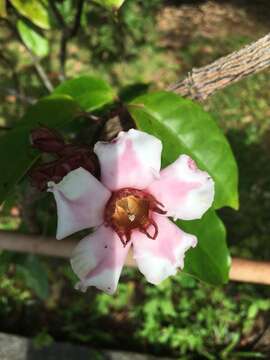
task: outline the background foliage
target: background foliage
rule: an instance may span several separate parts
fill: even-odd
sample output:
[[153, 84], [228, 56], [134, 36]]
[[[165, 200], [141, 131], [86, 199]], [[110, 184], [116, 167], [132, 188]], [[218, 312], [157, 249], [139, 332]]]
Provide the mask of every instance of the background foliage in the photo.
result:
[[[168, 4], [160, 0], [142, 1], [127, 0], [117, 13], [106, 7], [86, 2], [81, 16], [81, 29], [68, 40], [65, 75], [59, 56], [59, 45], [64, 32], [63, 25], [52, 12], [49, 2], [34, 2], [39, 9], [27, 8], [20, 1], [8, 1], [7, 14], [1, 10], [0, 63], [0, 117], [1, 133], [12, 137], [13, 145], [7, 150], [6, 143], [0, 142], [1, 165], [6, 160], [5, 153], [9, 153], [6, 173], [15, 174], [7, 171], [18, 154], [18, 138], [27, 147], [27, 133], [34, 122], [60, 121], [65, 126], [63, 132], [67, 140], [88, 142], [93, 133], [111, 137], [116, 127], [110, 123], [100, 132], [99, 125], [79, 116], [76, 101], [84, 111], [95, 111], [96, 116], [109, 109], [112, 102], [117, 100], [117, 93], [123, 101], [136, 103], [136, 97], [146, 90], [163, 89], [193, 67], [203, 65], [222, 55], [239, 48], [267, 31], [267, 10], [262, 2], [259, 7], [246, 2], [231, 1], [220, 4], [209, 2], [172, 2]], [[223, 358], [260, 356], [252, 347], [267, 325], [269, 310], [269, 289], [262, 287], [232, 284], [215, 288], [183, 275], [168, 280], [158, 288], [147, 286], [135, 270], [126, 270], [117, 295], [113, 298], [91, 291], [85, 296], [72, 291], [70, 283], [74, 281], [68, 265], [58, 260], [21, 256], [3, 252], [0, 259], [0, 305], [1, 330], [36, 336], [38, 341], [69, 340], [84, 343], [94, 342], [101, 346], [131, 349], [188, 358]], [[269, 260], [269, 188], [270, 182], [269, 157], [269, 94], [267, 90], [269, 73], [257, 75], [218, 94], [204, 104], [211, 122], [217, 121], [229, 139], [237, 159], [240, 173], [240, 212], [225, 209], [217, 211], [227, 226], [229, 246], [233, 255]], [[36, 194], [29, 186], [29, 182], [25, 178], [11, 193], [1, 211], [1, 229], [40, 233], [53, 236], [55, 229], [54, 206], [49, 196]], [[7, 129], [20, 124], [23, 113], [29, 119], [29, 104], [48, 94], [48, 86], [41, 80], [37, 65], [42, 67], [52, 85], [57, 86], [64, 76], [71, 78], [87, 73], [99, 79], [93, 89], [82, 86], [82, 79], [78, 87], [71, 81], [57, 87], [55, 91], [61, 98], [61, 119], [54, 117], [53, 99], [46, 99], [44, 118], [35, 115], [35, 110], [30, 110], [30, 124], [26, 127], [21, 124], [14, 132]], [[55, 2], [69, 29], [73, 28], [77, 1], [66, 0]], [[223, 272], [215, 272], [209, 275], [219, 283], [226, 280], [228, 268], [225, 255]], [[215, 249], [215, 239], [225, 239], [223, 225], [218, 221], [218, 235], [210, 235]], [[15, 167], [18, 181], [31, 164], [27, 162], [22, 169]], [[8, 191], [1, 177], [2, 195]], [[200, 258], [200, 247], [192, 254]], [[141, 121], [133, 114], [138, 125], [144, 127]], [[76, 113], [76, 124], [69, 122]], [[64, 96], [77, 94], [74, 100]], [[39, 102], [33, 109], [44, 106]], [[236, 207], [235, 201], [227, 204]], [[189, 254], [186, 266], [190, 267]], [[31, 152], [31, 159], [37, 155]], [[115, 330], [108, 333], [108, 328]], [[197, 268], [191, 270], [196, 274]]]

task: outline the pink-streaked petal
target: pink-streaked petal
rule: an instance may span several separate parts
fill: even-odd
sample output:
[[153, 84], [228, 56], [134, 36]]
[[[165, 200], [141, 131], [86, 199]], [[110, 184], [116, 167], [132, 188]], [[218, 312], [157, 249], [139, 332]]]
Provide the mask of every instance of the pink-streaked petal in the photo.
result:
[[155, 196], [157, 200], [163, 204], [167, 213], [166, 215], [177, 219], [189, 220], [201, 218], [203, 215], [211, 205], [214, 199], [214, 182], [207, 172], [199, 170], [193, 160], [188, 155], [181, 155], [176, 161], [161, 171], [160, 178], [156, 180], [148, 187], [148, 191]]
[[160, 140], [153, 136], [143, 132], [133, 129], [132, 129], [127, 132], [120, 132], [117, 138], [110, 142], [98, 142], [95, 146], [94, 151], [97, 155], [99, 159], [101, 167], [101, 179], [103, 184], [113, 191], [121, 188], [130, 187], [142, 189], [148, 186], [153, 180], [159, 176], [161, 158], [162, 144]]
[[154, 240], [150, 239], [139, 231], [133, 231], [132, 238], [134, 250], [134, 257], [138, 265], [139, 270], [144, 274], [148, 282], [157, 285], [170, 276], [176, 274], [178, 268], [184, 268], [184, 256], [186, 251], [191, 247], [195, 247], [197, 243], [197, 239], [195, 236], [186, 233], [181, 230], [172, 222], [167, 218], [161, 215], [155, 215], [153, 217], [158, 226], [158, 237]]
[[104, 219], [104, 212], [105, 206], [111, 195], [110, 191], [103, 186], [99, 181], [86, 170], [82, 168], [79, 168], [68, 173], [59, 183], [49, 182], [48, 185], [48, 191], [53, 193], [56, 201], [58, 218], [56, 239], [61, 239], [83, 229], [97, 226], [103, 223]]
[[103, 291], [112, 294], [116, 291], [119, 279], [125, 259], [129, 250], [130, 244], [124, 247], [116, 233], [111, 228], [101, 225], [95, 232], [81, 240], [75, 249], [71, 261], [71, 263], [73, 270], [81, 281], [76, 285], [76, 289], [83, 291], [86, 291], [87, 287], [94, 286]]

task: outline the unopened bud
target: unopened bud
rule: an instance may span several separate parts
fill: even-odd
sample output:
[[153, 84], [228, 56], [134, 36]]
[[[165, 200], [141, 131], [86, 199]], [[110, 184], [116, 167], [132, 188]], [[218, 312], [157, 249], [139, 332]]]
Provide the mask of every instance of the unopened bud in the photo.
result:
[[41, 127], [31, 130], [30, 141], [32, 145], [32, 146], [38, 149], [43, 152], [50, 153], [58, 153], [63, 149], [65, 145], [64, 140], [56, 131], [45, 127]]
[[99, 166], [96, 156], [91, 150], [86, 147], [79, 147], [70, 145], [69, 149], [67, 152], [67, 156], [61, 157], [60, 159], [43, 164], [40, 165], [31, 170], [29, 174], [30, 176], [32, 185], [42, 191], [46, 190], [48, 182], [52, 181], [56, 183], [60, 182], [66, 174], [67, 174], [71, 171], [81, 167], [90, 172], [93, 176], [98, 177], [100, 173]]

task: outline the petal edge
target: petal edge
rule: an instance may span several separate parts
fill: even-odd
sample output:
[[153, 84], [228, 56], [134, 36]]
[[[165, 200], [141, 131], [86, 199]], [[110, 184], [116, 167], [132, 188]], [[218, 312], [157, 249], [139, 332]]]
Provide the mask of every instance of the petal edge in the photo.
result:
[[103, 186], [95, 177], [86, 170], [82, 168], [79, 168], [68, 173], [59, 183], [49, 182], [48, 185], [48, 191], [53, 193], [56, 202], [58, 219], [57, 224], [57, 233], [56, 238], [59, 240], [76, 232], [84, 229], [100, 225], [103, 221], [105, 206], [111, 195], [110, 191]]
[[189, 220], [198, 219], [207, 211], [213, 202], [215, 190], [214, 189], [214, 182], [207, 172], [199, 170], [196, 164], [188, 155], [181, 155], [176, 161], [161, 171], [160, 178], [154, 181], [148, 188], [149, 192], [156, 197], [156, 199], [162, 203], [167, 211], [167, 216], [171, 216], [175, 219]]
[[148, 282], [157, 285], [170, 276], [176, 274], [178, 268], [183, 269], [185, 252], [191, 247], [195, 247], [197, 243], [197, 239], [194, 235], [188, 234], [179, 229], [175, 224], [165, 217], [161, 215], [155, 215], [154, 218], [158, 226], [158, 235], [156, 240], [152, 240], [137, 231], [132, 235], [132, 239], [134, 248], [134, 257], [138, 265], [139, 270], [144, 274]]
[[93, 286], [109, 294], [113, 294], [116, 290], [119, 279], [130, 245], [124, 247], [117, 235], [112, 229], [101, 225], [95, 232], [81, 240], [74, 250], [71, 262], [72, 268], [76, 275], [80, 278], [80, 282], [76, 284], [75, 288], [82, 291], [86, 291], [89, 286]]

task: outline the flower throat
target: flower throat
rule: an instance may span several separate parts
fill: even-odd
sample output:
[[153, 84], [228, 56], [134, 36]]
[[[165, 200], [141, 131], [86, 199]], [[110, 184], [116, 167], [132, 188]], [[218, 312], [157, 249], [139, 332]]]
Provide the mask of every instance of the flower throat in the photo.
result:
[[[136, 229], [142, 232], [150, 239], [156, 239], [158, 232], [158, 228], [156, 223], [151, 216], [153, 211], [160, 214], [164, 214], [167, 212], [161, 209], [164, 205], [159, 202], [151, 195], [144, 191], [131, 188], [124, 188], [114, 192], [108, 202], [105, 209], [105, 225], [112, 227], [119, 237], [124, 246], [128, 244], [131, 238], [131, 232]], [[153, 234], [149, 233], [149, 228], [151, 225], [154, 230]]]

